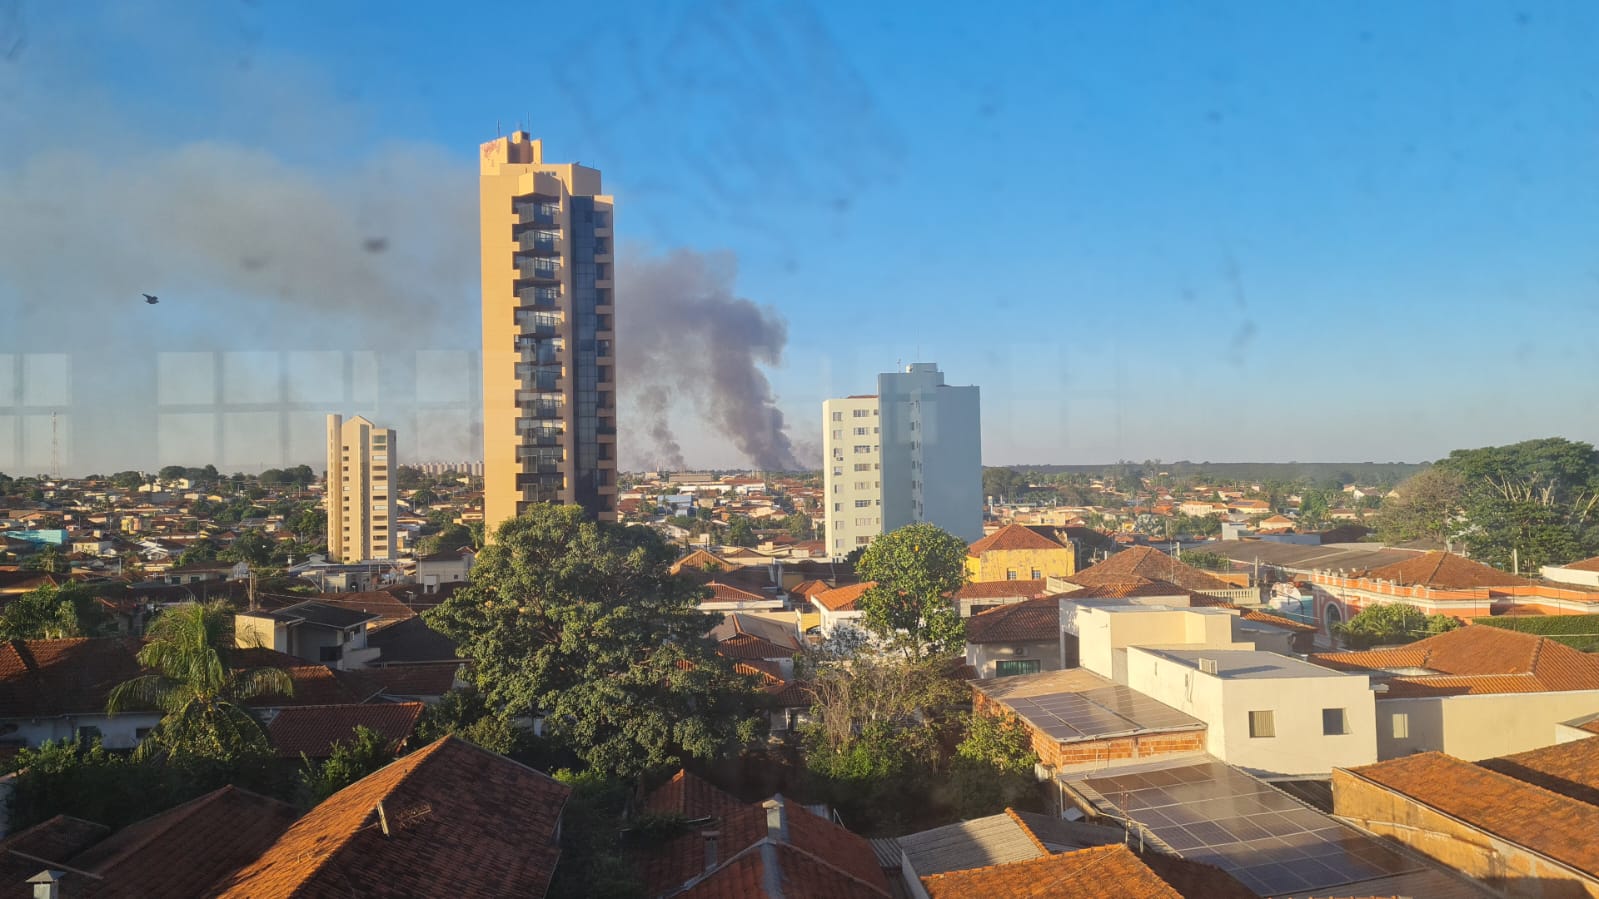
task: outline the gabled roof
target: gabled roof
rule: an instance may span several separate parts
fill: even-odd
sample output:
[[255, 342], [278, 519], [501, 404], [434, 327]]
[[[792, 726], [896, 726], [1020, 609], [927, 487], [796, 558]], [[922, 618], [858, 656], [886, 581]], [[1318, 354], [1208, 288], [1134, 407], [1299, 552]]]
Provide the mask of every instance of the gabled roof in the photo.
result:
[[649, 811], [661, 814], [667, 813], [676, 814], [688, 819], [723, 816], [743, 808], [744, 804], [731, 794], [724, 791], [702, 778], [681, 768], [669, 781], [649, 793], [644, 804]]
[[7, 837], [0, 844], [0, 852], [15, 852], [41, 859], [61, 863], [102, 840], [111, 833], [105, 825], [65, 815], [57, 815], [45, 821]]
[[320, 594], [313, 601], [320, 605], [341, 609], [354, 613], [369, 614], [377, 616], [371, 627], [377, 629], [416, 617], [416, 612], [389, 591], [370, 591], [368, 592]]
[[1068, 547], [1028, 527], [1017, 524], [1011, 524], [1003, 527], [994, 533], [970, 544], [967, 554], [972, 557], [980, 557], [985, 553], [992, 551], [1031, 550], [1068, 550]]
[[1599, 571], [1599, 556], [1593, 557], [1559, 566], [1566, 569], [1584, 571]]
[[855, 611], [858, 600], [870, 589], [876, 586], [876, 581], [869, 581], [836, 588], [815, 595], [811, 597], [812, 602], [834, 612], [849, 611]]
[[1042, 595], [1047, 589], [1047, 580], [1029, 580], [974, 581], [965, 583], [953, 595], [959, 599], [1036, 598]]
[[402, 664], [334, 672], [353, 702], [364, 702], [379, 696], [414, 698], [443, 696], [454, 688], [460, 664], [421, 663], [417, 664]]
[[432, 662], [456, 659], [456, 643], [446, 636], [430, 628], [420, 616], [414, 615], [408, 619], [391, 624], [368, 634], [367, 646], [380, 649], [379, 661], [385, 665], [397, 662]]
[[923, 877], [922, 882], [931, 899], [1042, 899], [1065, 896], [1075, 899], [1185, 899], [1184, 895], [1161, 879], [1130, 849], [1123, 845], [1112, 845], [944, 873]]
[[298, 759], [303, 755], [313, 759], [327, 758], [334, 744], [351, 740], [357, 727], [366, 727], [382, 735], [392, 746], [402, 744], [410, 737], [424, 708], [421, 702], [321, 706], [308, 706], [284, 709], [274, 717], [267, 729], [269, 739], [281, 758]]
[[691, 569], [719, 571], [726, 571], [739, 567], [734, 564], [703, 549], [696, 549], [675, 562], [671, 567], [670, 571], [675, 574], [680, 573], [686, 569]]
[[229, 785], [125, 828], [64, 862], [67, 867], [99, 875], [101, 880], [68, 885], [67, 895], [79, 897], [209, 896], [209, 888], [268, 849], [298, 816], [291, 805]]
[[710, 633], [711, 637], [718, 642], [717, 651], [725, 657], [742, 659], [761, 658], [777, 659], [791, 656], [801, 651], [802, 647], [792, 625], [787, 625], [764, 618], [734, 612], [726, 614]]
[[1398, 584], [1429, 587], [1441, 589], [1464, 589], [1503, 586], [1522, 586], [1530, 584], [1528, 580], [1456, 554], [1434, 550], [1412, 558], [1369, 570], [1366, 574], [1367, 578], [1391, 581]]
[[343, 630], [379, 620], [380, 615], [341, 605], [312, 600], [292, 604], [270, 611], [260, 611], [240, 612], [240, 616], [266, 617], [274, 620], [305, 624], [338, 630]]
[[1599, 807], [1599, 739], [1587, 738], [1477, 762], [1482, 767]]
[[1171, 583], [1137, 576], [1131, 576], [1123, 580], [1115, 580], [1086, 587], [1059, 595], [1059, 598], [1073, 600], [1099, 598], [1167, 597], [1188, 597], [1191, 603], [1197, 594]]
[[706, 582], [702, 585], [711, 591], [711, 596], [708, 601], [735, 602], [763, 601], [772, 598], [767, 596], [752, 592], [714, 579]]
[[1348, 671], [1369, 671], [1375, 674], [1404, 669], [1426, 669], [1432, 673], [1398, 673], [1386, 678], [1389, 698], [1438, 695], [1587, 690], [1599, 689], [1599, 658], [1544, 637], [1495, 627], [1468, 625], [1406, 645], [1390, 649], [1314, 654], [1310, 660], [1328, 667]]
[[74, 713], [103, 713], [111, 688], [143, 673], [135, 657], [142, 644], [134, 638], [73, 639], [12, 641], [0, 645], [0, 718], [35, 717]]
[[1149, 547], [1130, 547], [1097, 564], [1075, 574], [1067, 580], [1085, 586], [1101, 586], [1125, 581], [1134, 578], [1169, 582], [1190, 591], [1234, 590], [1236, 585], [1174, 559], [1162, 552]]
[[898, 842], [908, 864], [922, 879], [946, 872], [1038, 858], [1049, 855], [1049, 851], [1020, 819], [1008, 811], [998, 814], [958, 822], [899, 837]]
[[1599, 807], [1438, 752], [1426, 752], [1349, 770], [1354, 774], [1466, 823], [1470, 826], [1567, 864], [1591, 876], [1599, 876], [1599, 843], [1591, 838], [1599, 829]]
[[987, 610], [971, 617], [966, 623], [966, 642], [972, 644], [1029, 642], [1051, 642], [1059, 639], [1059, 601], [1053, 598], [1031, 600]]
[[[744, 899], [769, 895], [764, 886], [775, 882], [782, 885], [782, 895], [842, 899], [881, 899], [890, 895], [887, 881], [868, 842], [862, 838], [780, 795], [718, 815], [711, 823], [717, 834], [715, 863], [707, 867], [705, 827], [683, 835], [652, 851], [643, 861], [648, 895], [677, 895], [699, 899]], [[678, 895], [673, 891], [687, 884], [688, 888]]]
[[219, 896], [242, 898], [365, 896], [398, 897], [544, 895], [559, 855], [556, 839], [560, 815], [571, 789], [535, 770], [450, 736], [396, 761], [344, 789], [311, 810], [256, 859], [219, 885]]

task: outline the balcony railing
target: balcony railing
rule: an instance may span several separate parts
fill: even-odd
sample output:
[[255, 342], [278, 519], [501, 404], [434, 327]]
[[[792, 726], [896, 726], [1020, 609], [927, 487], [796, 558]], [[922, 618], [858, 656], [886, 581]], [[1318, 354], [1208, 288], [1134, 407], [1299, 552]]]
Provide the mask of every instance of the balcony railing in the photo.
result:
[[543, 254], [558, 253], [560, 248], [559, 236], [552, 232], [530, 230], [524, 232], [518, 237], [517, 246], [521, 251]]
[[557, 309], [560, 299], [560, 292], [558, 287], [531, 287], [517, 291], [518, 302], [522, 308], [537, 309]]
[[557, 204], [543, 203], [525, 203], [516, 207], [516, 211], [522, 224], [531, 224], [549, 226], [559, 226], [559, 208]]
[[564, 434], [562, 430], [543, 428], [534, 430], [525, 431], [522, 437], [523, 447], [518, 449], [518, 458], [525, 458], [530, 456], [534, 448], [558, 447]]
[[[526, 403], [519, 406], [522, 415], [524, 420], [543, 421], [558, 419], [562, 418], [562, 410], [560, 405], [555, 403]], [[520, 428], [524, 430], [531, 428], [541, 428], [540, 425], [530, 423], [527, 428]]]
[[530, 256], [517, 256], [514, 260], [521, 278], [535, 280], [560, 280], [560, 266], [551, 264], [549, 260]]
[[547, 338], [557, 336], [563, 321], [560, 313], [528, 310], [518, 310], [515, 314], [515, 321], [522, 335]]

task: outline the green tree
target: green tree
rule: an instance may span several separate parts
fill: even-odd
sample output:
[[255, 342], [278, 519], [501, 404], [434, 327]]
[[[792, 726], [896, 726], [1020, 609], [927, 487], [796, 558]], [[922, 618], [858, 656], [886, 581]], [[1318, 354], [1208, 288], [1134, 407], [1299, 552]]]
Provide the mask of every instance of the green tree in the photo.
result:
[[110, 479], [113, 484], [127, 490], [135, 489], [144, 483], [144, 474], [137, 471], [127, 470], [114, 473]]
[[217, 560], [227, 562], [245, 562], [253, 567], [265, 566], [272, 562], [278, 541], [258, 530], [252, 529], [238, 535], [227, 548], [217, 553]]
[[1459, 620], [1441, 614], [1429, 616], [1415, 607], [1402, 603], [1383, 603], [1366, 608], [1345, 622], [1334, 626], [1334, 630], [1352, 649], [1363, 649], [1373, 646], [1406, 643], [1459, 627]]
[[335, 743], [328, 758], [318, 763], [302, 756], [305, 768], [301, 776], [306, 807], [314, 806], [345, 787], [378, 770], [395, 759], [396, 755], [394, 743], [378, 732], [364, 726], [357, 726], [349, 739]]
[[409, 498], [413, 508], [423, 508], [430, 506], [438, 501], [438, 496], [430, 487], [422, 487], [414, 492]]
[[1203, 551], [1182, 551], [1179, 555], [1179, 560], [1183, 563], [1201, 569], [1220, 572], [1231, 572], [1233, 567], [1231, 559], [1219, 553]]
[[271, 752], [264, 729], [243, 702], [268, 695], [292, 695], [294, 684], [286, 672], [277, 668], [234, 669], [227, 663], [233, 617], [223, 604], [193, 604], [176, 607], [158, 616], [148, 631], [148, 639], [136, 658], [149, 672], [112, 688], [106, 710], [112, 714], [137, 709], [157, 708], [163, 717], [136, 750], [135, 758], [158, 758], [176, 766], [232, 770], [263, 762]]
[[1026, 474], [1013, 468], [997, 467], [983, 468], [982, 479], [983, 492], [985, 496], [1013, 499], [1030, 490], [1029, 480]]
[[799, 539], [813, 539], [814, 531], [812, 519], [803, 513], [796, 512], [785, 517], [782, 525], [785, 532], [789, 535]]
[[202, 539], [188, 545], [178, 559], [178, 567], [205, 564], [216, 561], [218, 554], [218, 550], [214, 542], [208, 539]]
[[1331, 507], [1327, 493], [1319, 489], [1307, 489], [1301, 492], [1301, 500], [1296, 523], [1302, 530], [1312, 530], [1320, 528], [1329, 522], [1328, 514]]
[[951, 766], [948, 788], [951, 794], [951, 803], [962, 818], [971, 818], [996, 813], [1008, 807], [1036, 805], [1037, 786], [1033, 771], [1038, 759], [1031, 746], [1031, 735], [1026, 725], [1012, 715], [994, 716], [974, 711], [966, 717], [964, 737], [957, 747]]
[[168, 465], [160, 469], [157, 476], [163, 481], [175, 481], [187, 477], [187, 468], [180, 465]]
[[926, 522], [904, 526], [871, 542], [855, 565], [860, 579], [877, 583], [859, 599], [865, 625], [877, 638], [915, 660], [927, 653], [940, 654], [955, 652], [964, 645], [964, 627], [951, 596], [965, 583], [966, 542]]
[[26, 557], [19, 566], [22, 570], [35, 571], [42, 571], [57, 574], [67, 574], [70, 570], [70, 563], [55, 545], [50, 545]]
[[60, 587], [53, 584], [45, 584], [14, 599], [0, 613], [0, 640], [50, 639], [99, 636], [109, 624], [109, 618], [95, 597], [82, 586], [70, 583]]
[[1539, 566], [1572, 561], [1599, 552], [1599, 454], [1590, 444], [1549, 437], [1505, 446], [1455, 451], [1436, 466], [1459, 476], [1464, 484], [1463, 525], [1459, 533], [1474, 558], [1505, 569], [1536, 571]]
[[1443, 542], [1452, 538], [1460, 527], [1459, 518], [1465, 498], [1465, 481], [1459, 473], [1448, 468], [1434, 466], [1399, 484], [1396, 495], [1382, 500], [1374, 524], [1378, 539], [1384, 542], [1395, 543], [1421, 539]]
[[755, 737], [760, 718], [753, 713], [751, 685], [717, 654], [707, 634], [718, 616], [697, 610], [698, 588], [668, 572], [677, 552], [652, 529], [587, 520], [579, 507], [536, 504], [520, 517], [507, 521], [479, 556], [467, 586], [425, 615], [430, 626], [456, 641], [461, 655], [471, 661], [468, 675], [492, 706], [510, 715], [541, 715], [551, 735], [596, 769], [630, 776], [689, 757], [712, 758]]
[[1220, 515], [1188, 516], [1181, 513], [1170, 518], [1170, 535], [1175, 536], [1183, 535], [1198, 537], [1207, 537], [1218, 536], [1221, 532], [1222, 521]]
[[758, 539], [751, 521], [747, 517], [739, 516], [733, 518], [729, 526], [727, 537], [727, 541], [731, 546], [748, 547], [755, 547], [758, 543]]
[[442, 552], [450, 552], [473, 545], [472, 531], [464, 525], [450, 523], [437, 534], [423, 538], [419, 543], [417, 552], [421, 555], [429, 555]]

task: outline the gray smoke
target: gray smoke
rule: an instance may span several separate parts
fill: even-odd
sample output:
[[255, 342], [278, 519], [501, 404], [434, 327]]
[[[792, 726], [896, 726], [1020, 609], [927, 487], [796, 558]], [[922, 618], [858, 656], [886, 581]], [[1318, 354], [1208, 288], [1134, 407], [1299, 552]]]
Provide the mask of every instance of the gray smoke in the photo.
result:
[[669, 414], [672, 394], [663, 386], [658, 383], [645, 386], [636, 392], [636, 413], [640, 431], [648, 435], [652, 453], [646, 468], [674, 471], [684, 470], [686, 464], [680, 445], [670, 427]]
[[706, 254], [680, 249], [664, 256], [635, 255], [618, 266], [619, 377], [647, 423], [654, 457], [682, 462], [680, 447], [666, 417], [671, 401], [684, 399], [757, 469], [788, 470], [799, 467], [785, 423], [762, 367], [779, 365], [788, 335], [785, 320], [774, 310], [733, 294], [737, 266], [731, 254]]

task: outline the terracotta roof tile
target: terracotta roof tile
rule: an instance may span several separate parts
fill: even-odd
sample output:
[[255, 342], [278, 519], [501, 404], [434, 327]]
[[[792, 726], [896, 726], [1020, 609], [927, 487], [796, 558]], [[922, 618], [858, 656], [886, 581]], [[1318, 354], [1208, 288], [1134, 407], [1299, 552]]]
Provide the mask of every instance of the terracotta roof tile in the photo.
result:
[[1111, 845], [1046, 856], [1040, 858], [940, 874], [921, 878], [931, 899], [1045, 899], [1051, 897], [1071, 896], [1075, 899], [1185, 899], [1184, 895], [1161, 879], [1130, 849], [1123, 845]]
[[1599, 739], [1588, 738], [1549, 746], [1521, 753], [1478, 761], [1479, 766], [1593, 805], [1599, 805]]
[[1022, 598], [1036, 598], [1044, 594], [1047, 588], [1047, 580], [1022, 580], [978, 581], [965, 583], [954, 595], [960, 599]]
[[644, 806], [652, 812], [677, 814], [690, 819], [724, 815], [745, 807], [736, 797], [685, 769], [680, 769], [669, 781], [647, 795]]
[[1599, 571], [1599, 556], [1597, 556], [1566, 564], [1560, 567], [1574, 570], [1585, 571]]
[[1146, 597], [1189, 597], [1191, 604], [1199, 604], [1192, 592], [1169, 582], [1136, 576], [1129, 576], [1123, 580], [1115, 580], [1090, 586], [1059, 595], [1063, 598], [1072, 599]]
[[1351, 773], [1406, 796], [1486, 832], [1560, 861], [1592, 876], [1599, 875], [1599, 843], [1591, 838], [1599, 829], [1599, 807], [1539, 787], [1498, 772], [1436, 752], [1407, 756], [1374, 765], [1351, 769]]
[[876, 585], [875, 580], [832, 589], [815, 595], [811, 597], [812, 601], [833, 612], [855, 610], [858, 601], [864, 593]]
[[64, 862], [68, 867], [99, 875], [101, 879], [72, 885], [68, 895], [99, 899], [105, 897], [194, 896], [207, 894], [210, 887], [269, 848], [297, 817], [296, 809], [286, 803], [228, 786], [129, 826]]
[[1115, 554], [1107, 559], [1076, 574], [1067, 580], [1086, 586], [1100, 586], [1126, 581], [1132, 578], [1165, 581], [1191, 591], [1229, 590], [1236, 589], [1235, 585], [1170, 557], [1164, 553], [1149, 547], [1131, 547]]
[[58, 863], [62, 863], [108, 836], [111, 830], [104, 825], [65, 815], [57, 815], [45, 821], [7, 837], [0, 844], [0, 852], [17, 852]]
[[365, 702], [379, 696], [406, 699], [440, 697], [452, 690], [461, 667], [459, 663], [420, 663], [395, 665], [335, 672], [335, 676], [341, 681], [352, 698], [344, 702]]
[[1468, 625], [1403, 646], [1390, 649], [1316, 654], [1310, 657], [1313, 662], [1342, 670], [1427, 669], [1437, 674], [1400, 674], [1389, 679], [1389, 696], [1450, 695], [1461, 693], [1537, 692], [1599, 689], [1599, 659], [1545, 637], [1493, 627]]
[[1400, 584], [1449, 589], [1529, 585], [1528, 580], [1455, 554], [1441, 551], [1434, 551], [1367, 571], [1365, 577], [1391, 581]]
[[824, 581], [817, 579], [801, 581], [788, 591], [795, 595], [808, 598], [822, 592], [832, 589], [831, 585]]
[[543, 895], [560, 854], [556, 840], [559, 818], [571, 789], [535, 770], [452, 737], [445, 737], [354, 783], [314, 808], [285, 832], [266, 852], [221, 884], [219, 896], [255, 899], [362, 896], [394, 899], [448, 895]]
[[982, 612], [966, 621], [966, 642], [974, 644], [1053, 641], [1059, 638], [1059, 601], [1051, 597], [1003, 606]]
[[971, 544], [968, 549], [968, 556], [979, 557], [988, 551], [1029, 550], [1063, 550], [1068, 548], [1060, 543], [1023, 525], [1011, 524]]
[[268, 727], [268, 736], [280, 757], [298, 760], [302, 755], [315, 759], [328, 757], [334, 744], [350, 740], [357, 727], [365, 727], [377, 732], [395, 746], [402, 745], [411, 735], [424, 708], [421, 702], [407, 702], [286, 708], [275, 715]]

